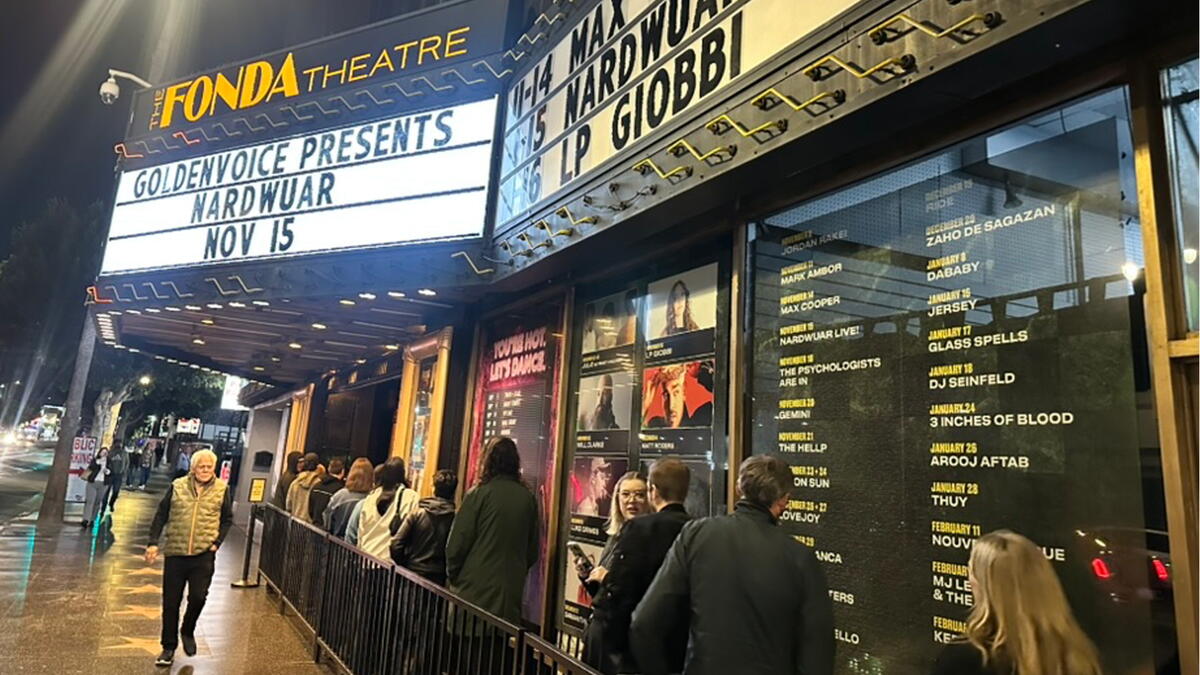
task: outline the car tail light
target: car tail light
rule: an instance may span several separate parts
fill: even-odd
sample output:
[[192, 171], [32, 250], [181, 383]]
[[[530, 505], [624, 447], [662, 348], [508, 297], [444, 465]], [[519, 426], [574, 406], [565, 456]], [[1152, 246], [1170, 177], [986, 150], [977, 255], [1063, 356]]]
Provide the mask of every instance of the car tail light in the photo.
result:
[[1113, 574], [1107, 563], [1102, 558], [1094, 558], [1091, 563], [1092, 569], [1097, 578], [1104, 579], [1112, 578]]
[[1170, 580], [1169, 570], [1166, 564], [1161, 560], [1156, 558], [1152, 560], [1152, 565], [1155, 573], [1158, 579], [1163, 582], [1166, 582]]

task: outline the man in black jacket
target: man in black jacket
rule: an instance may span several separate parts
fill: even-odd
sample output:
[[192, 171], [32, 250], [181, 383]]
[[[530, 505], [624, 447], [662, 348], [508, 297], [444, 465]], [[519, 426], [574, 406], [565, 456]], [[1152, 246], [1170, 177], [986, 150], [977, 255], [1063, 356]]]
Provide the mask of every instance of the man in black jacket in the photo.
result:
[[310, 490], [308, 513], [310, 522], [317, 524], [323, 523], [323, 513], [333, 495], [344, 487], [347, 470], [345, 457], [335, 457], [330, 460], [326, 473], [316, 485]]
[[792, 538], [777, 524], [788, 503], [793, 480], [790, 468], [782, 459], [759, 454], [744, 461], [739, 471], [738, 487], [741, 497], [733, 514], [701, 520], [685, 526], [634, 614], [630, 639], [643, 675], [663, 675], [676, 671], [661, 637], [691, 618], [689, 651], [683, 671], [687, 675], [779, 675], [787, 672], [803, 675], [829, 675], [833, 670], [834, 638], [831, 603], [824, 575], [811, 549]]
[[397, 518], [398, 526], [394, 527], [389, 549], [394, 562], [440, 585], [446, 585], [446, 542], [455, 517], [455, 507], [454, 498], [458, 483], [457, 474], [448, 470], [440, 470], [434, 475], [433, 483], [434, 497], [421, 499], [417, 506], [402, 519]]
[[[628, 640], [631, 617], [680, 531], [689, 517], [683, 505], [687, 495], [691, 475], [688, 467], [678, 458], [664, 458], [653, 462], [649, 472], [649, 500], [656, 513], [633, 519], [625, 525], [612, 556], [611, 569], [599, 569], [600, 588], [594, 599], [592, 617], [584, 633], [584, 660], [606, 675], [641, 672], [629, 646]], [[661, 642], [662, 654], [674, 673], [681, 671], [687, 645], [687, 626], [684, 622], [654, 636]]]

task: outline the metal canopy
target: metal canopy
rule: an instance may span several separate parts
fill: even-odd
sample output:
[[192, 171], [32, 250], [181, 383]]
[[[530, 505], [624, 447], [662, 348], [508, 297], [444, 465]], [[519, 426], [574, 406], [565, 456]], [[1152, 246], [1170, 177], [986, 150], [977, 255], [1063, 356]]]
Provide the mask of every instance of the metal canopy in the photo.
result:
[[455, 321], [466, 304], [477, 301], [486, 288], [480, 276], [454, 252], [467, 251], [461, 242], [297, 258], [268, 264], [200, 267], [103, 278], [97, 282], [91, 312], [100, 340], [110, 347], [145, 353], [187, 367], [239, 376], [272, 385], [287, 386], [304, 383], [329, 372], [351, 367], [396, 353], [414, 338]]

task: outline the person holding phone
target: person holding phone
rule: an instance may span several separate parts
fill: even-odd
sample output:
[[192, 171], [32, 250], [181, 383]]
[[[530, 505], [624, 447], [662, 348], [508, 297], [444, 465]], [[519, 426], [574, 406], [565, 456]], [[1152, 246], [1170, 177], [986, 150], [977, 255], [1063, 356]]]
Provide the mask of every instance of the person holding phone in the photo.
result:
[[592, 597], [598, 592], [600, 584], [607, 572], [617, 543], [626, 524], [635, 518], [649, 512], [646, 478], [640, 472], [632, 471], [624, 474], [618, 481], [612, 495], [612, 503], [606, 531], [608, 538], [597, 562], [587, 556], [580, 545], [572, 543], [571, 551], [576, 572], [580, 579], [581, 585], [586, 597], [580, 598], [580, 604], [590, 606]]
[[[649, 470], [648, 497], [655, 513], [634, 519], [625, 526], [611, 554], [610, 567], [599, 576], [599, 588], [594, 597], [592, 618], [584, 632], [584, 662], [606, 675], [641, 672], [629, 646], [629, 629], [634, 611], [645, 594], [673, 543], [690, 517], [684, 507], [690, 482], [690, 470], [684, 462], [673, 456], [654, 461]], [[664, 653], [670, 654], [670, 664], [680, 666], [671, 672], [680, 672], [687, 647], [687, 625], [680, 625], [660, 633]]]

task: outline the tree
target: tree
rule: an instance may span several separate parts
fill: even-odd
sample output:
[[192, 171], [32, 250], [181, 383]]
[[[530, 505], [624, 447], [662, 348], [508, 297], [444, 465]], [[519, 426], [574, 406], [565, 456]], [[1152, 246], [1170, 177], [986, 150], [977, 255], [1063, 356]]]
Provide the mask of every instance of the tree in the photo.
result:
[[94, 280], [105, 229], [105, 208], [97, 202], [80, 212], [64, 199], [50, 199], [36, 217], [14, 226], [9, 256], [0, 263], [0, 315], [6, 318], [0, 322], [0, 383], [21, 381], [20, 390], [9, 392], [0, 408], [0, 424], [11, 424], [30, 416], [49, 398], [57, 403], [64, 399], [84, 317], [85, 288]]
[[[223, 377], [113, 349], [105, 349], [97, 354], [89, 381], [89, 395], [94, 413], [92, 424], [93, 435], [99, 436], [111, 421], [109, 416], [116, 403], [123, 403], [114, 437], [117, 443], [123, 438], [127, 429], [138, 424], [149, 414], [173, 414], [186, 417], [194, 417], [219, 405], [223, 389]], [[142, 384], [142, 377], [148, 378], [148, 383]]]

